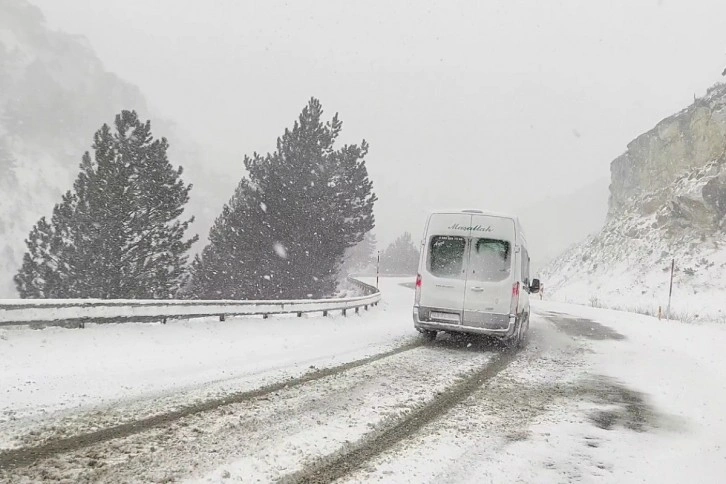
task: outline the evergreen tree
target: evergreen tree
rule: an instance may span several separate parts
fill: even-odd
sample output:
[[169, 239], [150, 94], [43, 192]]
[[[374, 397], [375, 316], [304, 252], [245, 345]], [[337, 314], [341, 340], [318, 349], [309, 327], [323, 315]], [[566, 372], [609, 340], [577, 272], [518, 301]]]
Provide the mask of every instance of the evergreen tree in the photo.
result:
[[376, 257], [377, 257], [376, 250], [377, 244], [375, 236], [372, 232], [368, 232], [361, 242], [350, 248], [346, 252], [342, 266], [339, 273], [343, 277], [356, 273], [372, 269], [375, 269]]
[[32, 298], [167, 298], [173, 296], [184, 279], [188, 251], [197, 238], [185, 239], [185, 232], [193, 219], [179, 220], [192, 188], [181, 180], [182, 168], [173, 168], [167, 157], [168, 144], [165, 138], [159, 139], [152, 138], [150, 122], [141, 122], [134, 111], [124, 111], [115, 118], [115, 131], [105, 124], [94, 136], [93, 159], [88, 152], [84, 154], [73, 190], [66, 193], [55, 208], [50, 224], [44, 217], [36, 224], [26, 242], [28, 249], [21, 268], [15, 279], [21, 297]]
[[412, 241], [412, 237], [409, 232], [405, 232], [388, 246], [381, 255], [381, 272], [387, 274], [397, 274], [406, 275], [415, 274], [417, 270], [419, 261], [419, 251]]
[[291, 129], [287, 129], [277, 141], [277, 150], [265, 156], [256, 153], [243, 159], [249, 176], [241, 180], [232, 198], [216, 221], [210, 232], [208, 245], [193, 266], [193, 277], [189, 295], [201, 298], [265, 299], [323, 297], [334, 292], [339, 267], [347, 249], [359, 243], [374, 226], [373, 205], [376, 200], [364, 161], [369, 148], [365, 140], [359, 145], [345, 145], [335, 150], [334, 145], [343, 125], [336, 114], [327, 124], [321, 120], [323, 112], [320, 102], [312, 97]]

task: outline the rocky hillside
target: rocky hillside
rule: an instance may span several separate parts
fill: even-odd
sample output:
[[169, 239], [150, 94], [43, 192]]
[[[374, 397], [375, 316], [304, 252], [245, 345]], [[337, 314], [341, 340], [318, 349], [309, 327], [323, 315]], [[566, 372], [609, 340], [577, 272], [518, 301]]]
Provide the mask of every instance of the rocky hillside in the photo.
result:
[[[185, 167], [186, 178], [205, 186], [213, 186], [204, 179], [211, 176], [190, 145], [170, 124], [148, 113], [146, 102], [139, 89], [106, 70], [84, 38], [48, 30], [41, 11], [24, 0], [0, 0], [0, 195], [0, 297], [17, 297], [12, 279], [25, 251], [24, 240], [33, 224], [43, 215], [50, 215], [54, 204], [60, 200], [60, 194], [72, 187], [83, 152], [90, 149], [94, 132], [104, 123], [112, 123], [115, 115], [123, 109], [135, 109], [143, 117], [151, 119], [155, 137], [165, 136], [170, 139], [172, 161]], [[204, 197], [196, 184], [189, 210], [199, 218], [195, 233], [205, 236], [209, 224], [221, 206], [222, 200], [217, 204], [210, 204], [208, 199], [217, 200], [219, 196]]]
[[551, 263], [543, 273], [548, 297], [655, 314], [667, 305], [670, 264], [673, 258], [676, 263], [673, 296], [673, 312], [679, 317], [690, 320], [709, 319], [726, 320], [726, 85], [717, 85], [709, 90], [706, 96], [682, 111], [662, 121], [653, 129], [630, 142], [626, 152], [612, 162], [609, 209], [605, 225], [598, 234], [573, 247]]

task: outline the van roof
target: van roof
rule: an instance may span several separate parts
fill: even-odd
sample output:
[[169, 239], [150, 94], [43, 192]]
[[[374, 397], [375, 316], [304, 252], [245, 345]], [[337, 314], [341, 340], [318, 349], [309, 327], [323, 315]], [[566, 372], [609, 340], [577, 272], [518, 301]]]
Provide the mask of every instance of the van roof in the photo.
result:
[[508, 218], [518, 220], [518, 217], [514, 215], [485, 210], [479, 209], [441, 209], [430, 212], [432, 214], [459, 214], [463, 213], [470, 214], [490, 216], [494, 216], [504, 218]]
[[478, 209], [438, 209], [430, 212], [430, 215], [439, 214], [466, 214], [490, 216], [512, 219], [515, 223], [516, 231], [526, 245], [526, 237], [520, 221], [518, 217], [514, 215]]

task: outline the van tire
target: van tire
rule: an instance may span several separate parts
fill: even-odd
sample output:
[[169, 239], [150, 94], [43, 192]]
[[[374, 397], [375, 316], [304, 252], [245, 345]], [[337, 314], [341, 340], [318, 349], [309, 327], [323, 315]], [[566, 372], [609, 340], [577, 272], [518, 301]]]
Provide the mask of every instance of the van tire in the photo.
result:
[[519, 319], [515, 326], [515, 330], [513, 335], [509, 337], [503, 339], [503, 344], [504, 342], [505, 347], [512, 349], [519, 348], [521, 345], [522, 338], [521, 340], [522, 333], [521, 333], [523, 325], [523, 319]]
[[520, 329], [520, 335], [518, 345], [519, 348], [523, 348], [527, 345], [528, 341], [529, 326], [530, 318], [529, 312], [527, 313], [523, 322]]
[[434, 341], [437, 335], [437, 331], [423, 330], [425, 331], [421, 331], [421, 333], [426, 341], [430, 342]]

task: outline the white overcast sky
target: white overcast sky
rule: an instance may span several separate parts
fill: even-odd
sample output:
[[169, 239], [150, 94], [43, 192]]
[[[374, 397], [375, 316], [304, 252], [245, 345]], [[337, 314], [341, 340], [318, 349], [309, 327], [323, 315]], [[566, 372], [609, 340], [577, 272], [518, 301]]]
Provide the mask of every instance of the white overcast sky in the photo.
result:
[[547, 196], [574, 191], [586, 184], [609, 176], [609, 162], [624, 150], [628, 142], [666, 116], [682, 108], [716, 82], [726, 64], [726, 0], [590, 0], [374, 1], [100, 0], [30, 0], [44, 11], [50, 27], [87, 37], [107, 68], [140, 87], [154, 112], [177, 123], [201, 145], [224, 155], [219, 157], [220, 188], [230, 193], [241, 172], [241, 159], [245, 153], [270, 151], [284, 127], [290, 126], [311, 95], [320, 98], [329, 116], [338, 111], [344, 123], [343, 141], [368, 140], [371, 146], [368, 164], [380, 200], [377, 209], [379, 239], [386, 241], [405, 229], [420, 233], [426, 210], [443, 207], [476, 207], [503, 211], [521, 207]]

